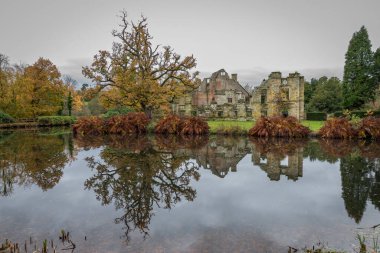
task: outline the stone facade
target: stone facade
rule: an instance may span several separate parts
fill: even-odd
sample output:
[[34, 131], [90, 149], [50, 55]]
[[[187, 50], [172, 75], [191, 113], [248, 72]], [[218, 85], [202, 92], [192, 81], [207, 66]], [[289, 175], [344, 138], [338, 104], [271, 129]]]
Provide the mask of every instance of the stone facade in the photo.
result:
[[251, 95], [241, 86], [237, 80], [237, 74], [232, 74], [231, 78], [223, 68], [211, 75], [211, 77], [203, 79], [198, 89], [193, 92], [188, 96], [179, 100], [173, 107], [174, 112], [180, 115], [187, 115], [185, 116], [194, 115], [216, 118], [235, 118], [246, 119], [252, 117], [252, 112], [250, 108], [250, 99]]
[[286, 114], [295, 117], [300, 120], [305, 118], [304, 107], [304, 77], [297, 73], [291, 73], [287, 78], [283, 78], [280, 72], [272, 72], [267, 80], [264, 80], [260, 86], [254, 88], [252, 95], [251, 102], [253, 117], [258, 118], [261, 116], [269, 116], [281, 114]]
[[269, 76], [268, 80], [264, 80], [261, 85], [256, 87], [251, 93], [244, 89], [237, 80], [237, 74], [230, 75], [223, 69], [211, 74], [211, 77], [203, 79], [198, 89], [194, 91], [190, 94], [178, 100], [173, 106], [173, 112], [180, 115], [186, 116], [195, 115], [213, 118], [246, 120], [259, 118], [261, 115], [268, 116], [279, 114], [286, 113], [299, 119], [304, 119], [304, 77], [297, 73], [290, 74], [285, 78], [282, 77], [280, 72], [272, 72]]

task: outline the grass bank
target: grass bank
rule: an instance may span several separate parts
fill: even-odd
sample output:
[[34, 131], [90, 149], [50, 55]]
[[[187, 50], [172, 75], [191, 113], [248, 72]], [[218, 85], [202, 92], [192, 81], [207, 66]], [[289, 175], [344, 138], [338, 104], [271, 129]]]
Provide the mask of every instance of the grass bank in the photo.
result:
[[[238, 127], [243, 131], [244, 131], [248, 132], [250, 128], [251, 128], [255, 125], [255, 121], [224, 121], [220, 120], [222, 121], [207, 121], [208, 124], [210, 128], [210, 133], [215, 134], [216, 134], [218, 129], [223, 127], [224, 128], [231, 128]], [[324, 125], [324, 121], [312, 121], [304, 120], [300, 122], [302, 123], [302, 125], [309, 127], [311, 131], [316, 132]]]

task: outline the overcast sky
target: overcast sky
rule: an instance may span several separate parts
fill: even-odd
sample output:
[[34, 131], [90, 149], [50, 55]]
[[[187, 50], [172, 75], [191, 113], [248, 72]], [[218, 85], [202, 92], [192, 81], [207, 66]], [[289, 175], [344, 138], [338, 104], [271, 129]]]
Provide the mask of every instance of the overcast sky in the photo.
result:
[[147, 17], [151, 33], [155, 43], [172, 46], [180, 55], [193, 54], [197, 60], [197, 68], [203, 76], [222, 68], [229, 72], [238, 72], [240, 80], [254, 85], [272, 71], [299, 71], [307, 77], [326, 75], [336, 75], [341, 77], [344, 63], [344, 55], [353, 32], [358, 31], [363, 24], [367, 27], [374, 49], [380, 47], [380, 0], [265, 0], [260, 1], [226, 0], [213, 1], [201, 0], [145, 1], [125, 0], [0, 0], [0, 52], [9, 56], [12, 63], [32, 63], [39, 57], [49, 58], [58, 66], [63, 74], [69, 74], [83, 83], [80, 67], [90, 64], [93, 56], [99, 49], [110, 49], [114, 39], [111, 35], [112, 29], [116, 28], [120, 20], [117, 16], [120, 10], [125, 9], [132, 20], [137, 20], [141, 14]]

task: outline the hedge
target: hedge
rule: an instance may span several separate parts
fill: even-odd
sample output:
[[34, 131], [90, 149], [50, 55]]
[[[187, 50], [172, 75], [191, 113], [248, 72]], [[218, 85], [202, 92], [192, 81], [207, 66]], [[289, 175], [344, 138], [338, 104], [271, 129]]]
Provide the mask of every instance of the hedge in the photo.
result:
[[4, 113], [0, 111], [0, 123], [11, 123], [15, 122], [14, 118], [12, 117], [8, 114]]
[[[351, 111], [350, 113], [351, 115], [355, 115], [361, 118], [365, 118], [367, 115], [367, 111]], [[340, 117], [344, 116], [343, 112], [339, 111], [334, 113], [334, 117]], [[380, 111], [373, 111], [373, 115], [372, 116], [376, 117], [380, 117]]]
[[38, 125], [45, 126], [49, 126], [66, 125], [70, 125], [74, 123], [75, 121], [75, 117], [71, 116], [40, 116], [42, 117], [38, 117], [37, 120]]
[[316, 121], [325, 121], [327, 118], [327, 114], [322, 112], [310, 112], [306, 114], [306, 118], [307, 120]]

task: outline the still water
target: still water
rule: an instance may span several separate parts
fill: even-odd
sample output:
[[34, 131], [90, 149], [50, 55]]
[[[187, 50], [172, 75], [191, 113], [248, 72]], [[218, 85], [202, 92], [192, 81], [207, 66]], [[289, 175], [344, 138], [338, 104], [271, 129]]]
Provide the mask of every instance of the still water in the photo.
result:
[[117, 136], [82, 138], [74, 138], [68, 130], [52, 129], [43, 131], [30, 130], [26, 131], [0, 132], [0, 242], [7, 238], [15, 242], [56, 240], [61, 229], [68, 231], [76, 247], [74, 252], [287, 252], [289, 246], [301, 248], [322, 242], [332, 247], [349, 250], [357, 243], [355, 239], [360, 228], [369, 228], [380, 223], [380, 143], [340, 141], [302, 140], [267, 140], [240, 138], [216, 137], [180, 138], [176, 137], [150, 136], [123, 138]]

